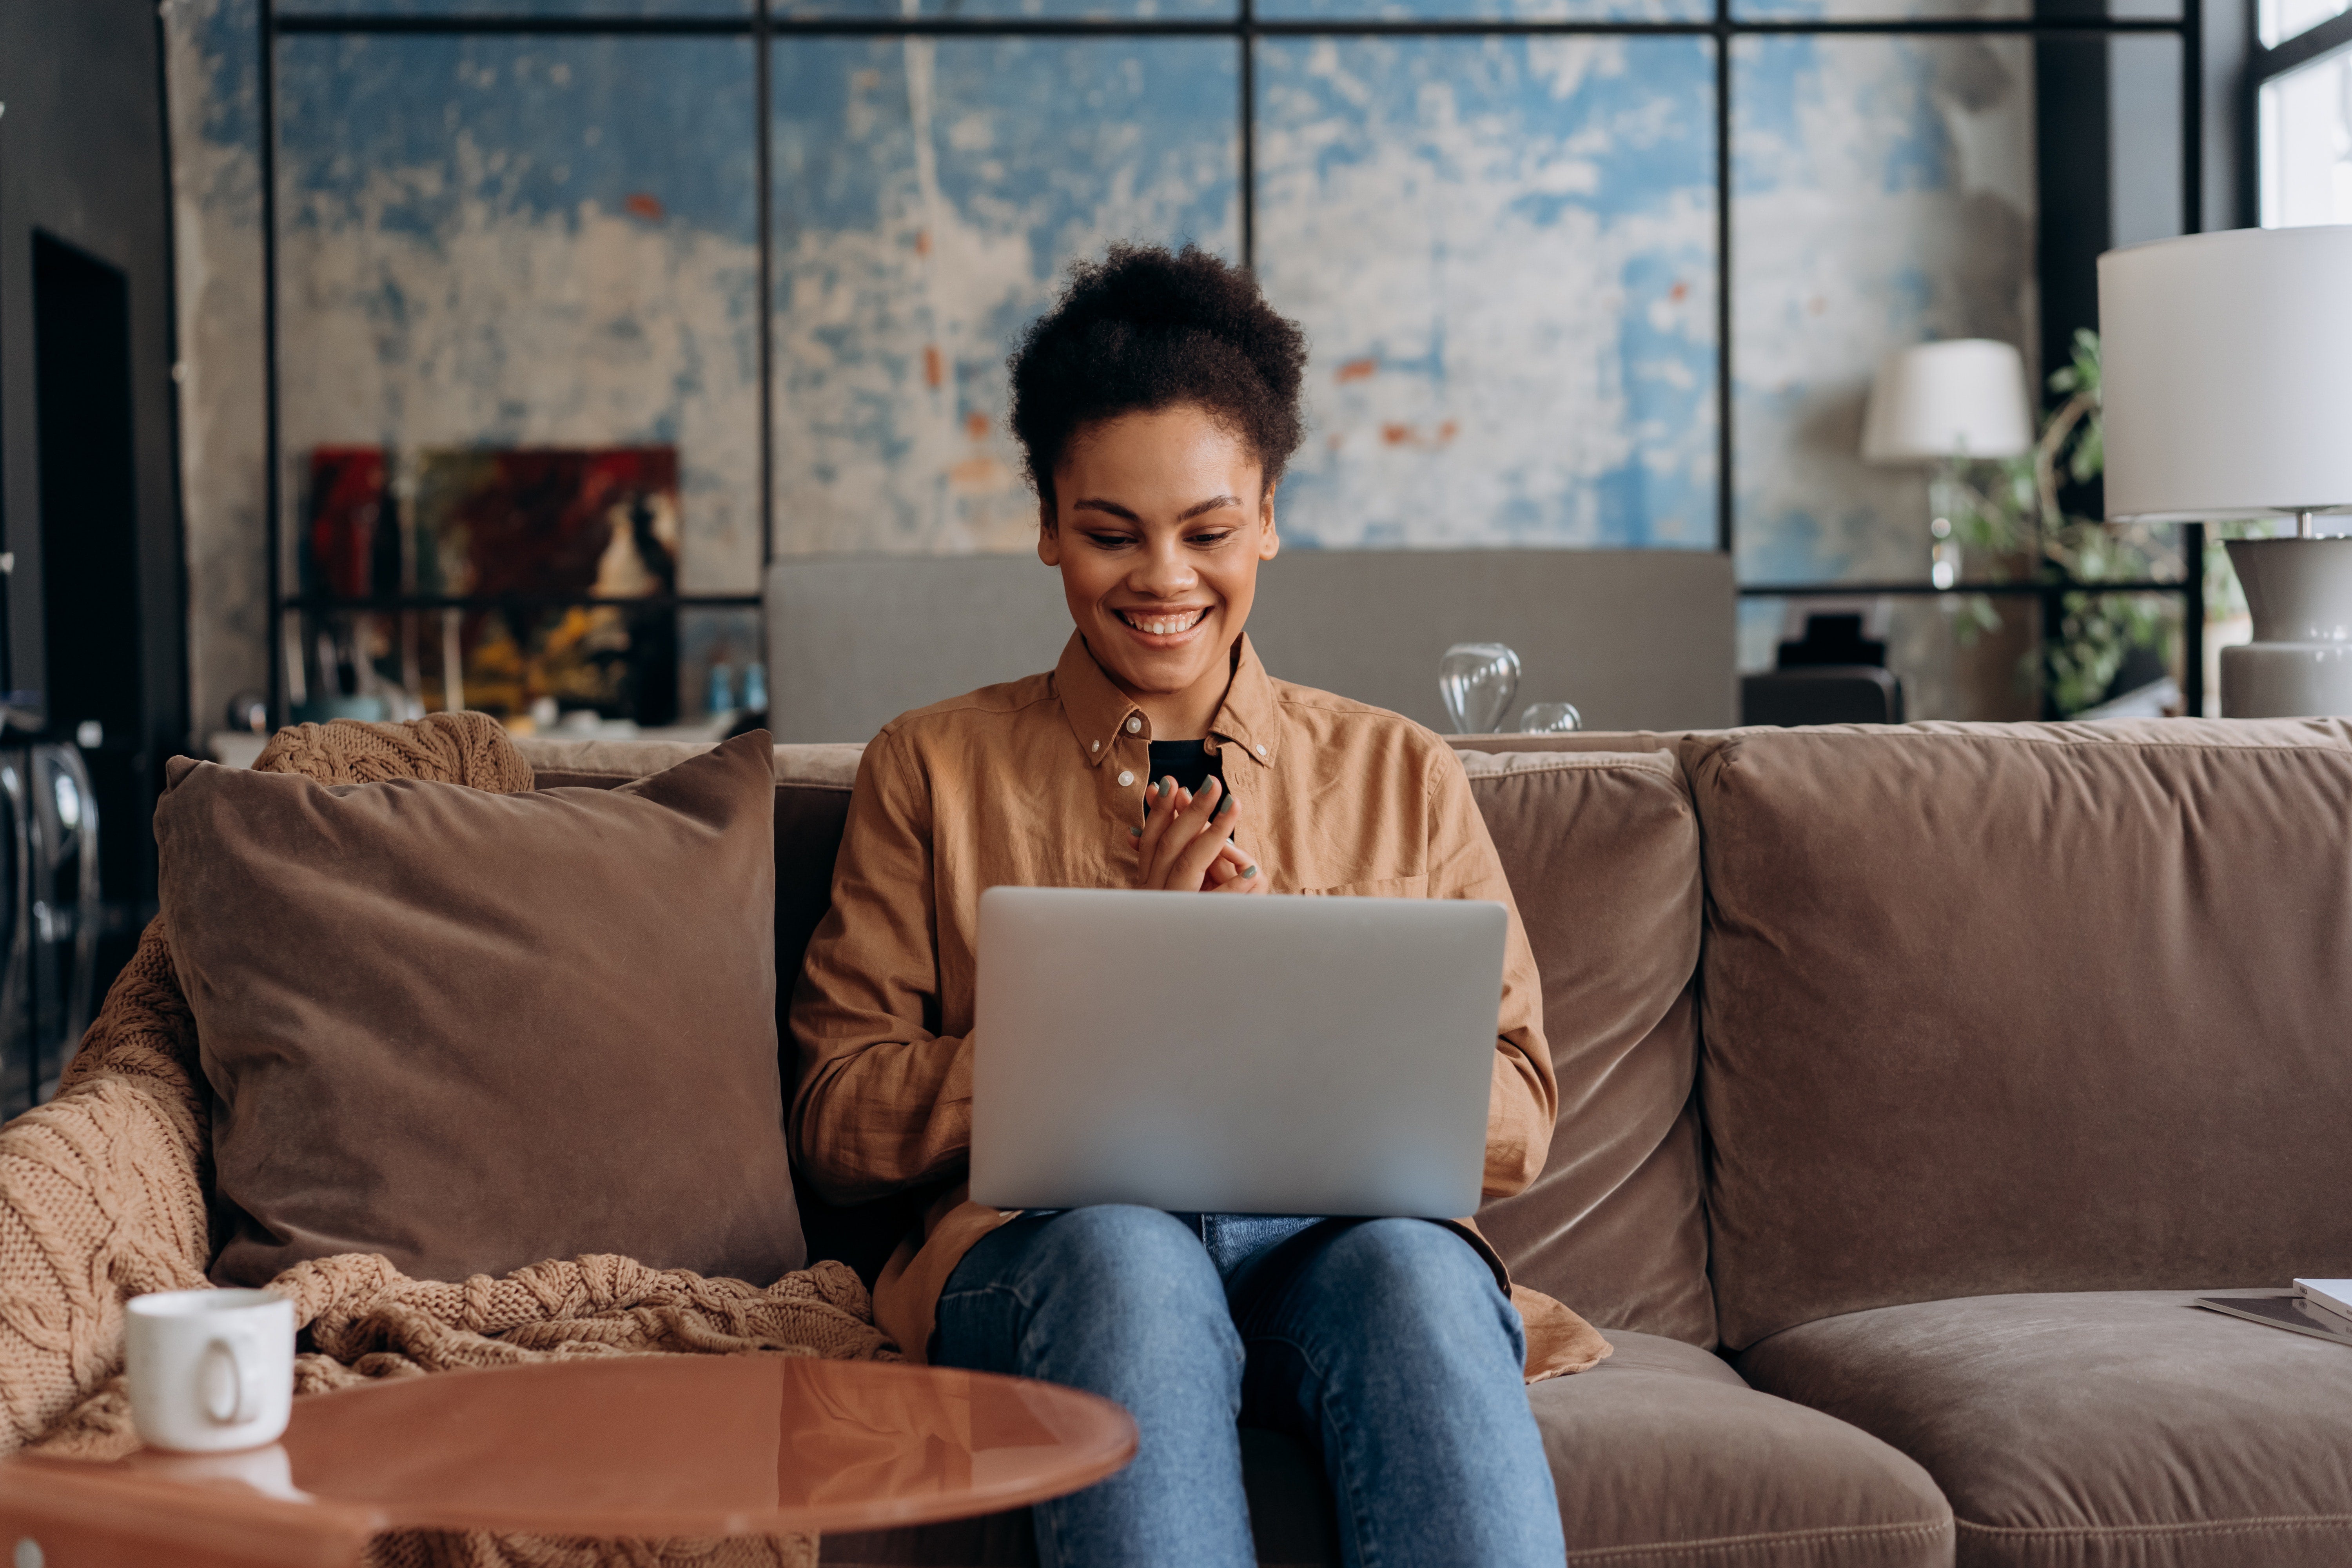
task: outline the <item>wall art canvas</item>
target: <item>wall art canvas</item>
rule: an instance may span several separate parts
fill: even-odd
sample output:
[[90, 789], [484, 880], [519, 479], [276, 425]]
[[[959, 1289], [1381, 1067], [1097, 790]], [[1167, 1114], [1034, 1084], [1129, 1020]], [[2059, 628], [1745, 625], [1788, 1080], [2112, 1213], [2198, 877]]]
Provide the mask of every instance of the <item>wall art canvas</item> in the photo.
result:
[[678, 709], [677, 610], [667, 604], [641, 607], [548, 604], [547, 597], [580, 595], [612, 599], [665, 598], [677, 592], [680, 530], [677, 453], [673, 447], [651, 446], [605, 448], [439, 449], [416, 457], [413, 516], [420, 593], [455, 597], [512, 599], [509, 605], [466, 608], [459, 635], [462, 688], [467, 706], [508, 716], [524, 713], [540, 699], [644, 724], [670, 723]]
[[414, 521], [418, 537], [419, 592], [470, 597], [573, 594], [640, 598], [676, 592], [679, 531], [678, 462], [674, 447], [425, 450], [416, 458]]
[[389, 501], [387, 453], [375, 446], [320, 446], [311, 451], [309, 468], [300, 577], [303, 593], [310, 596], [352, 598], [402, 591], [401, 537]]

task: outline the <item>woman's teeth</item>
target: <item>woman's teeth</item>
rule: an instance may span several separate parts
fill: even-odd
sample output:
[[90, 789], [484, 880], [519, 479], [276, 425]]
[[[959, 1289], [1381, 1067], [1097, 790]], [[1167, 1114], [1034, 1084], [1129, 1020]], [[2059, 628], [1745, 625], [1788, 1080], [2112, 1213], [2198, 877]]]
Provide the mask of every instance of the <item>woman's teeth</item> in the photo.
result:
[[1190, 629], [1205, 615], [1205, 608], [1185, 612], [1179, 616], [1147, 617], [1129, 612], [1120, 612], [1121, 617], [1131, 626], [1149, 635], [1175, 635]]

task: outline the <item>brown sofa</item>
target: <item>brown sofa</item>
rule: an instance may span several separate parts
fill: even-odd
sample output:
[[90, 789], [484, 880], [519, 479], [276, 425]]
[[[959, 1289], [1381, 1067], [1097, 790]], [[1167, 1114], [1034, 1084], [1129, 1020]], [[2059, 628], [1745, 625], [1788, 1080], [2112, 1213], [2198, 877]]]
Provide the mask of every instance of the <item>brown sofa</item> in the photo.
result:
[[[1605, 1327], [1617, 1352], [1595, 1371], [1533, 1386], [1575, 1563], [1644, 1568], [1824, 1568], [1949, 1563], [2079, 1568], [2352, 1563], [2352, 1351], [2190, 1308], [2190, 1295], [2352, 1271], [2343, 1157], [2352, 1132], [2352, 728], [2339, 722], [2162, 721], [2088, 725], [1965, 725], [1485, 739], [1462, 750], [1540, 962], [1562, 1105], [1548, 1170], [1535, 1187], [1481, 1216], [1519, 1277]], [[777, 964], [788, 975], [823, 909], [857, 747], [779, 748]], [[1336, 1563], [1313, 1462], [1279, 1437], [1244, 1434], [1263, 1562]], [[1031, 1560], [1025, 1515], [825, 1542], [826, 1563], [1016, 1563]], [[912, 1197], [844, 1212], [803, 1199], [813, 1250], [872, 1272], [906, 1222]], [[659, 745], [529, 742], [541, 785], [614, 784], [677, 759]]]

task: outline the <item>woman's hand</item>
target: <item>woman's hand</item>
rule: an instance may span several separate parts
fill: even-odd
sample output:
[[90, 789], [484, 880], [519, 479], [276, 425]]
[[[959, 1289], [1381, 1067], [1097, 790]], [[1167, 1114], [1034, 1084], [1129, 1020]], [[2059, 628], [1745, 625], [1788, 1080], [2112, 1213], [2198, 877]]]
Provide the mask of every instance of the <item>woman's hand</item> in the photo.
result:
[[1248, 893], [1268, 892], [1270, 880], [1254, 858], [1231, 839], [1243, 816], [1238, 801], [1225, 792], [1222, 780], [1211, 777], [1196, 796], [1168, 777], [1146, 791], [1147, 824], [1139, 830], [1139, 887], [1147, 889]]

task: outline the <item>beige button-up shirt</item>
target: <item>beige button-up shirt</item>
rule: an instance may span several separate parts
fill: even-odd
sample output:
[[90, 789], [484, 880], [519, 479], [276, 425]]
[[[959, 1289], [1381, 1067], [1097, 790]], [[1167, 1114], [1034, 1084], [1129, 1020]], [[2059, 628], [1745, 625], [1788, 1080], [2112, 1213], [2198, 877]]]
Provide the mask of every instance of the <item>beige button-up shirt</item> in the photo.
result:
[[[865, 749], [835, 870], [831, 909], [810, 943], [791, 1012], [801, 1070], [789, 1128], [801, 1174], [828, 1201], [855, 1204], [914, 1185], [950, 1183], [887, 1266], [875, 1292], [877, 1321], [910, 1357], [927, 1355], [940, 1293], [967, 1249], [1014, 1215], [969, 1202], [961, 1181], [969, 1150], [978, 899], [991, 885], [1132, 888], [1139, 871], [1135, 837], [1150, 779], [1150, 721], [1106, 676], [1075, 632], [1054, 672], [982, 689], [899, 716]], [[1558, 1100], [1541, 1024], [1539, 978], [1504, 874], [1458, 760], [1436, 735], [1392, 713], [1269, 678], [1244, 637], [1208, 742], [1244, 816], [1240, 838], [1281, 893], [1493, 899], [1510, 911], [1490, 1099], [1484, 1198], [1517, 1193], [1543, 1168]], [[1609, 1352], [1597, 1333], [1556, 1301], [1514, 1289], [1528, 1333], [1530, 1379], [1582, 1369]], [[1501, 1264], [1466, 1221], [1460, 1225], [1501, 1276]]]

